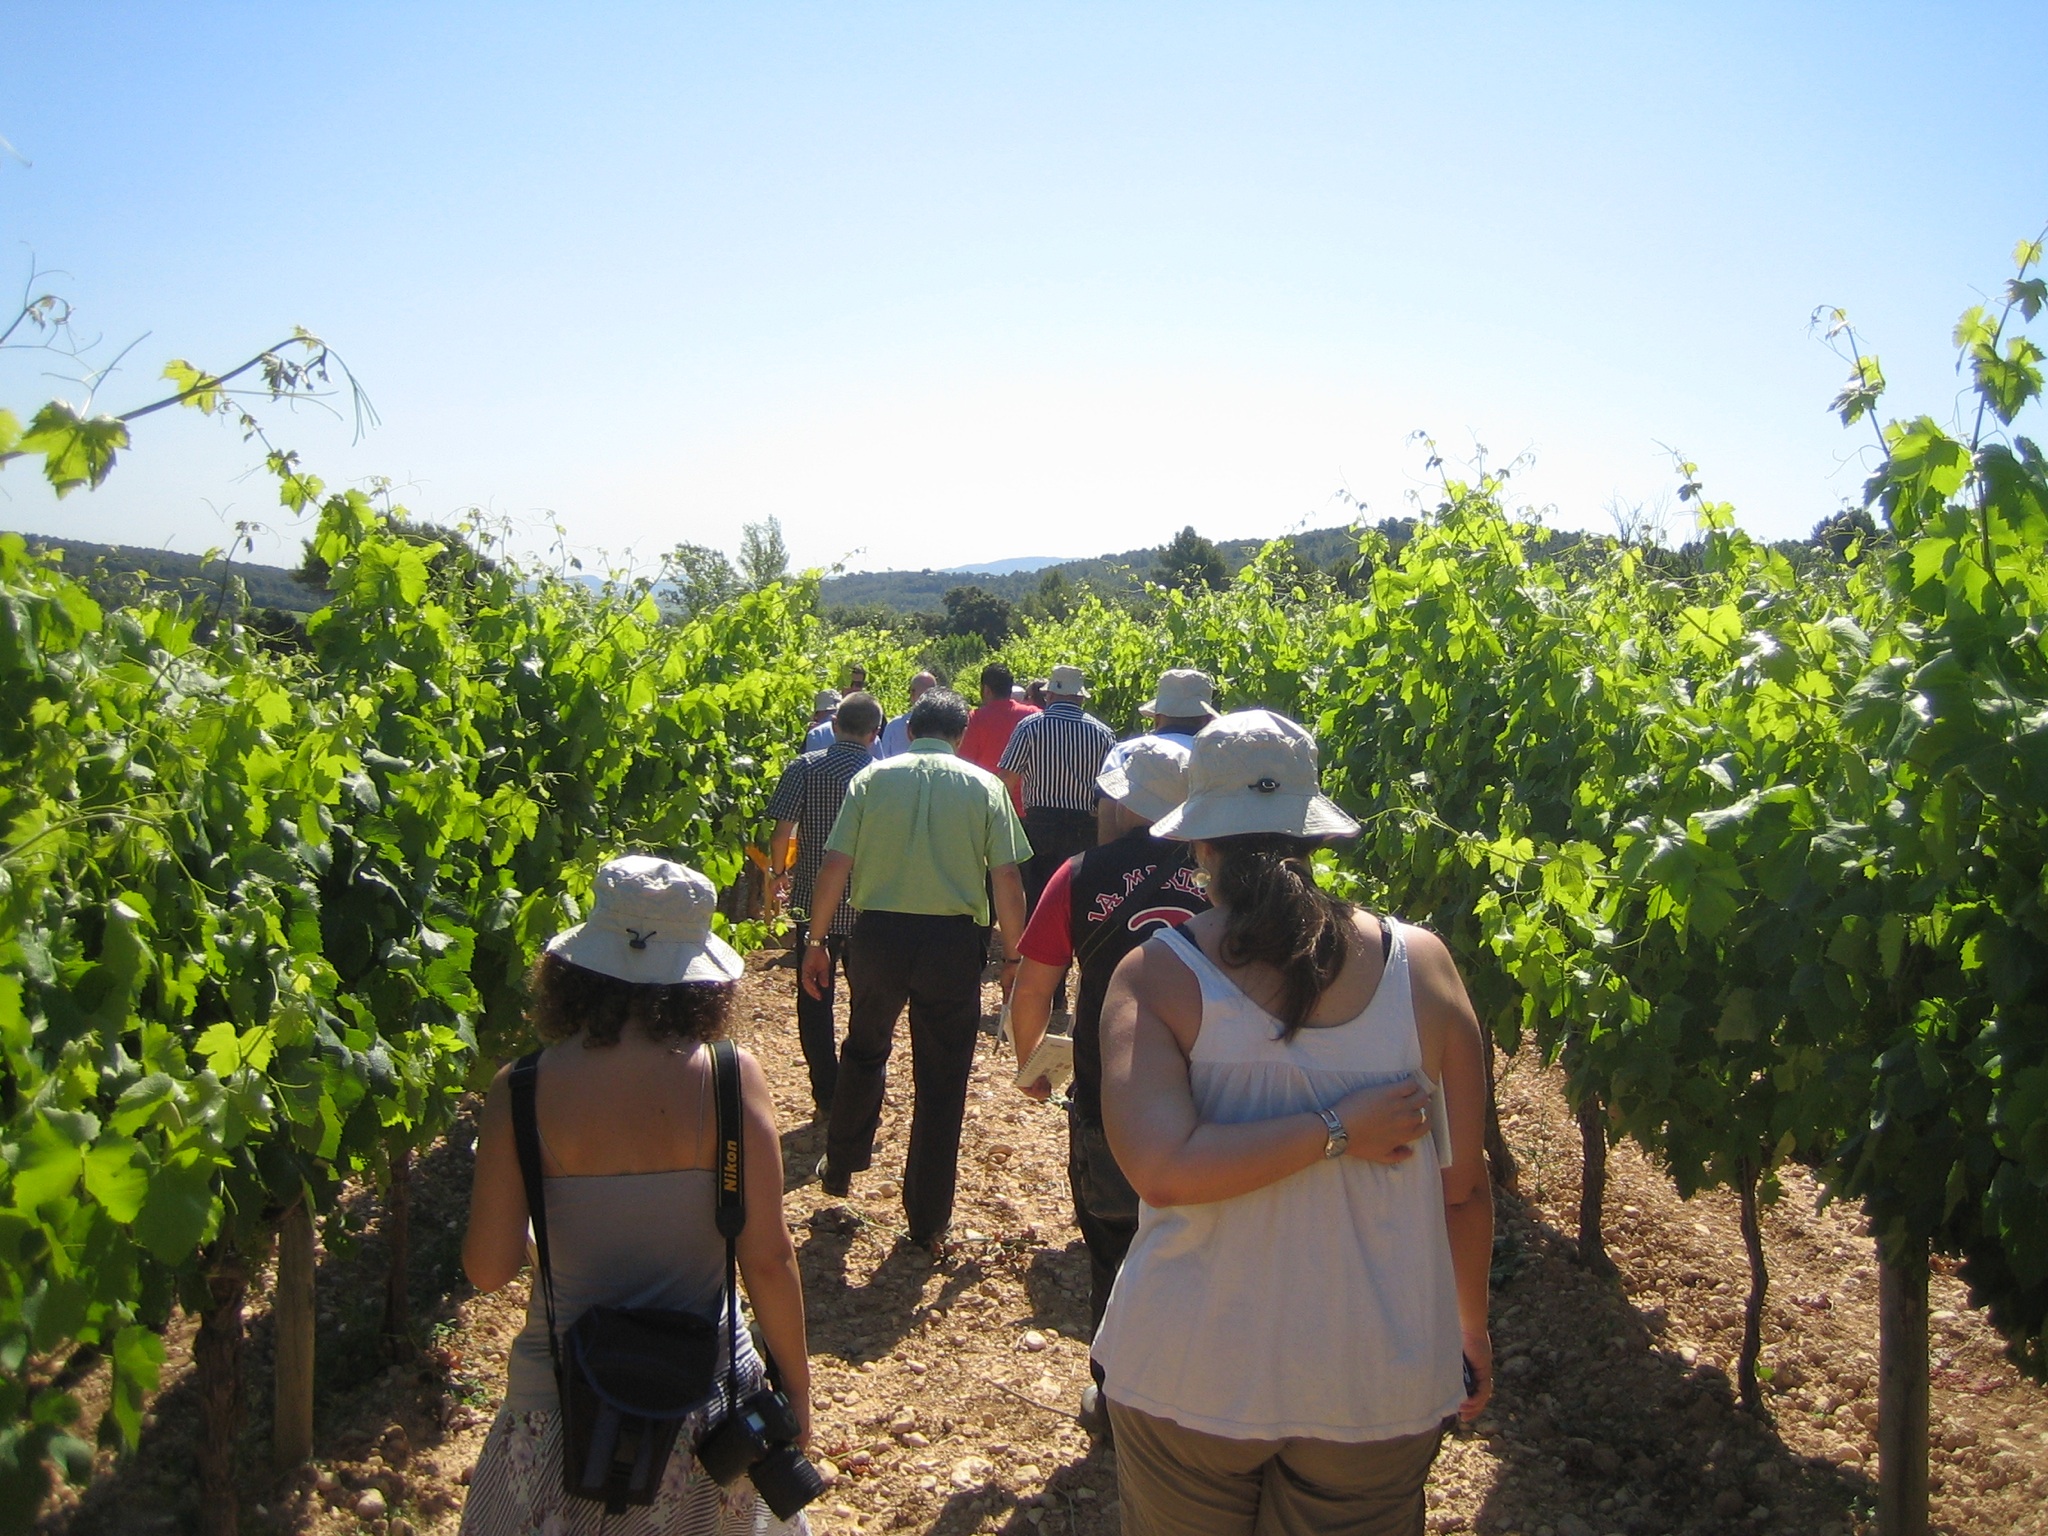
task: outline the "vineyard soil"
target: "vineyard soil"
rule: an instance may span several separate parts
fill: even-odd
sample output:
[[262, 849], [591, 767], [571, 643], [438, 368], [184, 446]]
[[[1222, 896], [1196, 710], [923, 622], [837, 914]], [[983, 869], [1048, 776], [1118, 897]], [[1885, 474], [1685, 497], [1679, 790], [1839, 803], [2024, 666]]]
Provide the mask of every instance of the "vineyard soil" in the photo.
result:
[[[1750, 1531], [1819, 1536], [1863, 1530], [1874, 1491], [1875, 1260], [1850, 1211], [1814, 1211], [1813, 1185], [1794, 1174], [1764, 1223], [1773, 1280], [1765, 1327], [1770, 1425], [1735, 1409], [1729, 1384], [1746, 1281], [1734, 1197], [1722, 1191], [1686, 1204], [1629, 1143], [1611, 1155], [1606, 1244], [1621, 1277], [1597, 1281], [1572, 1262], [1579, 1136], [1552, 1075], [1521, 1061], [1502, 1068], [1503, 1125], [1522, 1166], [1522, 1199], [1502, 1205], [1494, 1326], [1502, 1389], [1479, 1424], [1447, 1442], [1429, 1493], [1429, 1529], [1547, 1536]], [[1106, 1534], [1117, 1529], [1114, 1454], [1091, 1446], [1070, 1415], [1085, 1380], [1086, 1259], [1069, 1219], [1061, 1118], [1015, 1093], [990, 1040], [977, 1067], [963, 1145], [956, 1256], [940, 1267], [897, 1245], [907, 1071], [894, 1082], [875, 1168], [845, 1201], [825, 1198], [807, 1172], [821, 1151], [795, 1040], [791, 972], [757, 960], [743, 986], [736, 1033], [766, 1065], [784, 1125], [790, 1216], [805, 1273], [816, 1375], [817, 1446], [837, 1481], [812, 1513], [816, 1530]], [[413, 1314], [425, 1334], [415, 1359], [390, 1364], [378, 1339], [384, 1257], [374, 1199], [357, 1191], [323, 1250], [320, 1274], [320, 1385], [314, 1466], [276, 1483], [268, 1478], [269, 1320], [251, 1317], [242, 1530], [269, 1533], [453, 1533], [467, 1476], [503, 1384], [505, 1350], [523, 1318], [524, 1283], [478, 1298], [461, 1282], [457, 1260], [473, 1124], [466, 1116], [416, 1170], [411, 1215]], [[2048, 1394], [2016, 1378], [1949, 1273], [1933, 1279], [1935, 1528], [1961, 1536], [2048, 1532]], [[48, 1512], [43, 1528], [83, 1536], [172, 1536], [193, 1519], [197, 1400], [190, 1373], [191, 1327], [181, 1321], [139, 1451], [118, 1464], [105, 1452], [93, 1487]], [[84, 1383], [90, 1415], [105, 1401], [103, 1381]]]

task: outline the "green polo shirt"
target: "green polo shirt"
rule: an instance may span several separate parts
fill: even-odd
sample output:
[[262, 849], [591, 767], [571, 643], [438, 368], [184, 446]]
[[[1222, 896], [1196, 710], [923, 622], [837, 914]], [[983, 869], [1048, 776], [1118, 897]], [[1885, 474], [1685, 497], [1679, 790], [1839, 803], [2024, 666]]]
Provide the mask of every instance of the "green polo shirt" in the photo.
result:
[[1027, 861], [1032, 850], [1004, 785], [995, 775], [956, 756], [953, 746], [940, 738], [913, 739], [907, 751], [863, 769], [851, 782], [827, 843], [827, 849], [853, 859], [849, 898], [855, 909], [947, 915], [970, 915], [985, 926], [990, 920], [986, 881], [990, 868]]

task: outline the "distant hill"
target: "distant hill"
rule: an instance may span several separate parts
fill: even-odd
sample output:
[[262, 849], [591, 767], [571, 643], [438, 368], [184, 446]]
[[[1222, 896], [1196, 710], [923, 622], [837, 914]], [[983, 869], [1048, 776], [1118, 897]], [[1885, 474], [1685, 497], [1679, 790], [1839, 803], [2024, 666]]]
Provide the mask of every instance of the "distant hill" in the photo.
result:
[[998, 576], [1039, 571], [1044, 568], [1067, 563], [1067, 557], [1033, 557], [1012, 558], [980, 564], [958, 566], [945, 569], [950, 573], [966, 575], [994, 575]]
[[143, 591], [177, 591], [190, 600], [212, 599], [230, 572], [245, 585], [251, 607], [275, 608], [288, 613], [308, 614], [322, 606], [321, 594], [295, 581], [290, 570], [271, 565], [213, 560], [178, 552], [132, 546], [96, 544], [80, 540], [27, 534], [21, 536], [33, 550], [61, 550], [63, 570], [99, 597], [117, 602]]
[[[1137, 586], [1153, 571], [1164, 545], [1068, 561], [1007, 560], [969, 570], [960, 569], [850, 573], [822, 583], [820, 601], [827, 608], [882, 605], [900, 612], [941, 613], [945, 591], [969, 584], [1015, 602], [1036, 589], [1049, 571], [1056, 571], [1069, 582], [1119, 591]], [[1284, 536], [1302, 560], [1326, 569], [1356, 554], [1356, 535], [1349, 526], [1340, 526]], [[1218, 547], [1231, 574], [1242, 568], [1268, 540], [1246, 539], [1220, 542]]]

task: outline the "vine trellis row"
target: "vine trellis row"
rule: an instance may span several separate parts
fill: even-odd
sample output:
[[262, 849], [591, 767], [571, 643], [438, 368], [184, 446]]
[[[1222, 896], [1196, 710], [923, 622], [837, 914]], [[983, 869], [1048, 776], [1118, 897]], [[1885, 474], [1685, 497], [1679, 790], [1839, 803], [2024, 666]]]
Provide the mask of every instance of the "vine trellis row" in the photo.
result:
[[[1086, 664], [1100, 712], [1122, 724], [1168, 662], [1210, 670], [1227, 705], [1262, 704], [1316, 723], [1332, 787], [1366, 825], [1358, 844], [1323, 856], [1328, 877], [1357, 898], [1435, 925], [1457, 949], [1496, 1041], [1561, 1062], [1587, 1144], [1581, 1255], [1600, 1263], [1598, 1169], [1610, 1138], [1633, 1137], [1687, 1192], [1727, 1185], [1740, 1196], [1753, 1275], [1738, 1383], [1755, 1406], [1766, 1274], [1755, 1214], [1791, 1162], [1868, 1211], [1884, 1262], [1883, 1528], [1924, 1529], [1927, 1258], [1952, 1254], [2022, 1370], [2048, 1376], [2048, 470], [2018, 421], [2040, 398], [2042, 353], [2025, 334], [2048, 298], [2030, 242], [1998, 307], [1970, 311], [1955, 333], [1973, 404], [1967, 429], [1920, 417], [1880, 427], [1861, 531], [1802, 563], [1747, 537], [1681, 461], [1700, 536], [1681, 550], [1551, 533], [1510, 512], [1502, 473], [1449, 479], [1402, 543], [1364, 529], [1353, 579], [1334, 587], [1274, 545], [1223, 590], [1082, 603], [1003, 648], [1019, 674]], [[163, 599], [107, 608], [14, 536], [0, 538], [0, 1527], [23, 1528], [58, 1472], [86, 1476], [93, 1457], [69, 1383], [101, 1357], [113, 1375], [102, 1440], [133, 1444], [175, 1306], [201, 1316], [201, 1368], [233, 1376], [245, 1278], [285, 1228], [292, 1274], [310, 1274], [310, 1225], [348, 1178], [385, 1184], [402, 1210], [404, 1169], [446, 1129], [461, 1093], [518, 1041], [518, 980], [537, 943], [575, 911], [598, 859], [626, 845], [665, 851], [734, 882], [813, 686], [857, 658], [882, 687], [908, 678], [916, 646], [881, 633], [828, 633], [807, 583], [768, 586], [686, 620], [664, 613], [644, 585], [593, 591], [417, 525], [358, 490], [331, 492], [287, 454], [269, 453], [285, 505], [313, 516], [329, 601], [290, 643]], [[43, 414], [0, 448], [71, 476], [112, 430]], [[207, 1391], [206, 1519], [233, 1530], [233, 1380]], [[1877, 421], [1883, 371], [1836, 318], [1852, 378], [1835, 405], [1846, 425]], [[226, 394], [180, 363], [176, 404], [224, 412]], [[402, 1253], [386, 1326], [404, 1338]]]

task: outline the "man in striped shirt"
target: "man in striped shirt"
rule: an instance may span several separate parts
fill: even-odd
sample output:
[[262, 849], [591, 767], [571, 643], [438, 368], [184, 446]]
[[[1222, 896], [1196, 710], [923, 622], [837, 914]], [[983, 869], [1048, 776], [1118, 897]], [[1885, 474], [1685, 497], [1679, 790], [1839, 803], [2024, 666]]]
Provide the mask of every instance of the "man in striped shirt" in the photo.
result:
[[[785, 769], [767, 811], [776, 823], [770, 845], [770, 868], [776, 872], [776, 894], [798, 922], [798, 965], [800, 978], [815, 896], [815, 881], [833, 827], [852, 779], [873, 761], [869, 751], [881, 726], [881, 708], [870, 696], [856, 692], [837, 706], [830, 745], [795, 758]], [[821, 996], [813, 997], [799, 982], [796, 1001], [799, 1036], [812, 1087], [816, 1124], [828, 1120], [838, 1072], [833, 1003], [833, 968], [845, 968], [844, 951], [855, 913], [843, 904], [820, 943], [828, 955]], [[797, 839], [793, 861], [790, 846], [792, 832]]]
[[1063, 664], [1051, 669], [1044, 712], [1018, 722], [999, 761], [998, 772], [1023, 807], [1023, 825], [1034, 852], [1023, 873], [1028, 902], [1033, 908], [1056, 870], [1068, 859], [1096, 842], [1095, 781], [1116, 738], [1107, 726], [1081, 709], [1088, 693], [1081, 669]]

